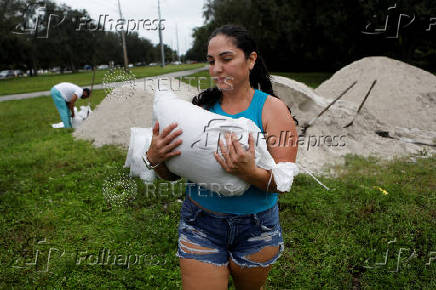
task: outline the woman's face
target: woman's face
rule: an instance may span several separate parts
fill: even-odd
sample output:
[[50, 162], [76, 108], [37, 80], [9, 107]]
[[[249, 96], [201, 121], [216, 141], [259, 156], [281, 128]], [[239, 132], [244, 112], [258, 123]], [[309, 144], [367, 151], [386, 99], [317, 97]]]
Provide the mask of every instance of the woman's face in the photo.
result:
[[209, 75], [214, 78], [215, 83], [219, 89], [226, 90], [231, 90], [247, 84], [249, 85], [249, 75], [250, 71], [254, 66], [257, 55], [254, 51], [247, 60], [243, 51], [234, 45], [231, 38], [221, 34], [219, 34], [211, 39], [209, 42], [207, 59], [209, 63]]

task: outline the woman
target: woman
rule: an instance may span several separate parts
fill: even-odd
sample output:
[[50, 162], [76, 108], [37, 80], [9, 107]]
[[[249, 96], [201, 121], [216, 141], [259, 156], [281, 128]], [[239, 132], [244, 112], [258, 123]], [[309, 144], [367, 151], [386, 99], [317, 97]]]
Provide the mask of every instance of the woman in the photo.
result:
[[[222, 197], [195, 184], [186, 188], [186, 198], [182, 206], [177, 257], [180, 256], [183, 289], [227, 289], [229, 275], [231, 274], [237, 289], [262, 289], [272, 265], [283, 251], [283, 241], [279, 221], [277, 200], [278, 194], [271, 172], [256, 166], [254, 160], [254, 136], [249, 137], [249, 150], [244, 150], [234, 136], [226, 135], [226, 144], [219, 142], [222, 156], [215, 153], [215, 159], [227, 172], [236, 175], [252, 186], [241, 196]], [[208, 51], [209, 73], [215, 80], [216, 88], [206, 90], [193, 99], [193, 103], [218, 114], [234, 118], [243, 117], [251, 119], [268, 136], [279, 136], [283, 131], [287, 131], [296, 139], [296, 126], [288, 108], [281, 100], [274, 96], [269, 75], [253, 41], [243, 27], [227, 25], [215, 30], [209, 38]], [[169, 158], [182, 154], [175, 148], [183, 142], [176, 138], [182, 133], [181, 129], [175, 130], [178, 124], [172, 124], [159, 133], [159, 124], [155, 123], [151, 145], [146, 154], [148, 160], [160, 177], [173, 181], [179, 177], [170, 172], [163, 162]], [[285, 142], [285, 144], [267, 144], [269, 151], [276, 162], [295, 162], [297, 151], [297, 142]]]

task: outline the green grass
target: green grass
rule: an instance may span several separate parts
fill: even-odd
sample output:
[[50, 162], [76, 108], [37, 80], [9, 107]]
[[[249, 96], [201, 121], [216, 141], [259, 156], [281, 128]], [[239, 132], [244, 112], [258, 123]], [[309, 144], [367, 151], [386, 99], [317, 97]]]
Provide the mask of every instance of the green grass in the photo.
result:
[[302, 82], [306, 84], [308, 86], [315, 89], [316, 88], [323, 82], [328, 79], [332, 76], [332, 73], [324, 72], [307, 72], [303, 73], [299, 72], [272, 72], [271, 74], [290, 78], [296, 81]]
[[[144, 187], [137, 179], [139, 195], [130, 208], [110, 208], [103, 198], [102, 189], [105, 181], [121, 172], [127, 172], [122, 167], [126, 152], [112, 145], [97, 149], [88, 142], [74, 140], [71, 134], [72, 129], [51, 129], [50, 124], [60, 121], [50, 96], [20, 101], [8, 101], [0, 104], [0, 142], [2, 150], [0, 154], [0, 248], [0, 288], [31, 286], [48, 287], [99, 287], [116, 287], [133, 286], [145, 288], [164, 286], [168, 289], [178, 288], [180, 284], [178, 273], [178, 261], [173, 252], [177, 239], [177, 222], [179, 206], [175, 198], [158, 200], [144, 197]], [[88, 254], [97, 254], [102, 248], [109, 249], [115, 255], [143, 255], [141, 265], [132, 265], [129, 270], [123, 264], [123, 257], [112, 266], [90, 265], [86, 261], [77, 266], [76, 261]], [[28, 267], [24, 264], [34, 258], [34, 250], [40, 250], [41, 254], [37, 265]], [[49, 248], [60, 249], [60, 253], [53, 251], [48, 272], [44, 272]], [[102, 99], [103, 91], [94, 94], [95, 103]], [[46, 238], [47, 243], [36, 243]], [[162, 209], [165, 203], [169, 204], [166, 210]], [[65, 255], [60, 256], [65, 249]]]
[[[4, 80], [0, 80], [0, 96], [4, 95], [35, 92], [50, 90], [55, 84], [62, 82], [71, 82], [81, 86], [90, 85], [92, 80], [92, 71], [84, 72], [75, 73], [42, 75], [34, 77], [23, 77]], [[147, 66], [131, 68], [131, 72], [138, 78], [149, 77], [176, 71], [189, 70], [204, 66], [204, 64], [193, 64], [191, 65], [168, 65], [163, 68], [159, 66], [155, 66], [149, 67]], [[110, 70], [97, 70], [95, 77], [95, 84], [102, 83], [103, 77]]]
[[[131, 180], [137, 187], [137, 196], [125, 207], [110, 207], [103, 197], [105, 182], [129, 171], [122, 168], [127, 152], [114, 146], [95, 148], [87, 141], [76, 140], [71, 136], [72, 129], [51, 129], [50, 124], [60, 121], [50, 96], [31, 99], [0, 103], [0, 252], [0, 288], [147, 288], [178, 289], [182, 286], [176, 251], [180, 204], [176, 199], [183, 198], [182, 186], [174, 185], [175, 191], [163, 190], [158, 194], [150, 193], [138, 178]], [[285, 252], [274, 266], [268, 278], [267, 289], [316, 288], [418, 288], [435, 289], [436, 261], [427, 266], [430, 251], [436, 252], [436, 209], [435, 158], [417, 158], [416, 164], [400, 158], [387, 163], [376, 159], [348, 155], [344, 166], [336, 168], [340, 177], [319, 179], [332, 190], [327, 191], [306, 175], [298, 175], [290, 192], [279, 197], [280, 218], [285, 244]], [[383, 261], [389, 241], [396, 239], [396, 243], [390, 243], [387, 264], [365, 269]], [[96, 91], [92, 100], [94, 106], [104, 98], [103, 91]], [[112, 257], [102, 263], [95, 257], [109, 250]], [[395, 273], [398, 251], [406, 247], [400, 260], [399, 271]], [[142, 255], [142, 262], [133, 264], [136, 255]], [[36, 265], [31, 264], [38, 249], [39, 255]], [[46, 269], [50, 247], [52, 251], [48, 271]], [[124, 259], [130, 255], [131, 265], [124, 265]], [[417, 257], [406, 260], [415, 249]], [[387, 196], [374, 186], [387, 190]], [[121, 255], [114, 263], [113, 255]]]

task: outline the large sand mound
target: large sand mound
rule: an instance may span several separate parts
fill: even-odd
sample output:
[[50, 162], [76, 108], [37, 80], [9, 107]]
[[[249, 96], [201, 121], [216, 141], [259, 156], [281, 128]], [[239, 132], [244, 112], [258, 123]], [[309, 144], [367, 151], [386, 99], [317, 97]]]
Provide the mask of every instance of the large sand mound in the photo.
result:
[[[367, 157], [376, 156], [385, 159], [391, 159], [396, 156], [418, 153], [424, 149], [431, 152], [434, 150], [431, 146], [424, 146], [412, 143], [417, 139], [432, 142], [429, 135], [417, 137], [417, 131], [422, 134], [421, 130], [416, 129], [410, 130], [395, 128], [378, 119], [372, 111], [364, 106], [356, 117], [358, 105], [346, 100], [339, 100], [323, 114], [308, 128], [304, 137], [300, 136], [297, 162], [306, 168], [318, 173], [330, 174], [329, 165], [338, 164], [343, 164], [345, 155], [350, 153]], [[320, 113], [336, 96], [331, 99], [325, 98], [303, 84], [283, 77], [273, 77], [273, 88], [282, 100], [290, 107], [292, 114], [296, 116], [300, 124], [300, 129]], [[397, 139], [380, 137], [375, 131], [383, 131], [391, 127], [390, 135]], [[347, 83], [337, 95], [351, 85]], [[352, 126], [343, 128], [354, 119]], [[436, 138], [434, 130], [430, 136]], [[406, 135], [411, 138], [402, 138]]]
[[357, 81], [357, 83], [347, 94], [343, 96], [342, 100], [350, 102], [357, 106], [359, 106], [374, 80], [378, 80], [376, 84], [364, 105], [377, 119], [393, 127], [410, 128], [417, 128], [421, 130], [436, 131], [436, 76], [430, 73], [400, 61], [395, 60], [385, 57], [367, 57], [346, 66], [337, 72], [328, 80], [323, 83], [316, 89], [316, 93], [328, 99], [333, 99], [348, 87], [352, 82]]

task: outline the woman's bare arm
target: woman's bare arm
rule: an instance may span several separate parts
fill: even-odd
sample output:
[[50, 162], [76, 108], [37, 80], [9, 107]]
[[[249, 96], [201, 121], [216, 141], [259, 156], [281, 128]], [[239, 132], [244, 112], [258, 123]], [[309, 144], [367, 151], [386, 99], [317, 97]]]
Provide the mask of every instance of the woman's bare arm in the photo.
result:
[[[295, 123], [285, 103], [280, 99], [269, 96], [265, 102], [262, 114], [262, 119], [268, 150], [276, 163], [281, 162], [295, 162], [298, 148], [298, 137]], [[262, 168], [256, 167], [255, 175], [248, 180], [249, 183], [254, 185], [263, 190], [266, 190], [272, 173]], [[277, 189], [273, 177], [267, 191], [280, 192]]]

